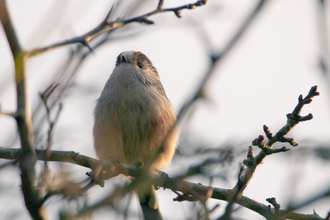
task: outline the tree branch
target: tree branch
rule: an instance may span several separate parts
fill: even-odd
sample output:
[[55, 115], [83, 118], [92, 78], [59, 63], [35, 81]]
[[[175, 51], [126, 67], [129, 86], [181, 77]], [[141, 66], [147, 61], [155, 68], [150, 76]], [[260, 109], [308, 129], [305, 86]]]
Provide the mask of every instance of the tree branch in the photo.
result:
[[239, 26], [237, 30], [230, 39], [225, 45], [223, 49], [219, 52], [210, 51], [210, 57], [211, 65], [202, 78], [200, 83], [197, 88], [194, 92], [191, 97], [180, 109], [179, 113], [177, 117], [179, 121], [182, 117], [197, 99], [204, 98], [204, 88], [210, 78], [214, 72], [215, 67], [220, 64], [222, 60], [223, 60], [244, 34], [252, 22], [259, 13], [267, 0], [260, 0], [253, 9], [248, 15], [245, 19], [243, 23]]
[[265, 124], [263, 128], [265, 133], [269, 140], [267, 144], [264, 141], [265, 137], [261, 135], [252, 142], [252, 145], [258, 146], [261, 150], [254, 158], [252, 146], [250, 146], [248, 151], [247, 158], [242, 162], [247, 168], [243, 173], [239, 179], [237, 183], [233, 189], [234, 194], [232, 195], [238, 197], [243, 194], [243, 192], [250, 180], [251, 180], [256, 169], [263, 161], [266, 156], [277, 153], [281, 152], [285, 152], [289, 150], [288, 148], [284, 147], [277, 149], [272, 149], [274, 144], [277, 142], [289, 142], [293, 146], [297, 146], [293, 139], [284, 137], [292, 128], [300, 122], [312, 119], [312, 114], [308, 114], [308, 116], [300, 116], [301, 110], [304, 105], [312, 102], [312, 98], [319, 95], [319, 93], [317, 90], [317, 86], [312, 86], [307, 96], [303, 99], [301, 94], [298, 99], [298, 103], [292, 112], [292, 113], [287, 114], [287, 123], [278, 131], [274, 137]]
[[195, 3], [177, 7], [175, 8], [168, 8], [164, 9], [162, 8], [163, 0], [160, 0], [156, 9], [150, 12], [143, 15], [128, 19], [123, 20], [119, 18], [114, 21], [108, 21], [113, 9], [113, 5], [112, 7], [107, 15], [103, 21], [96, 27], [87, 33], [77, 37], [57, 43], [41, 48], [35, 49], [31, 51], [27, 52], [27, 56], [30, 57], [35, 56], [48, 51], [67, 45], [71, 44], [80, 43], [92, 50], [89, 44], [90, 41], [104, 32], [108, 30], [113, 29], [112, 30], [120, 28], [130, 23], [137, 22], [143, 24], [149, 25], [155, 23], [147, 18], [159, 13], [168, 12], [174, 12], [177, 17], [181, 17], [180, 11], [184, 9], [193, 9], [197, 7], [205, 5], [207, 2], [207, 0], [199, 0]]
[[[174, 191], [179, 191], [186, 195], [193, 195], [206, 196], [211, 192], [210, 198], [227, 201], [231, 201], [233, 190], [207, 186], [200, 184], [192, 183], [187, 181], [183, 181], [181, 176], [172, 178], [161, 176], [156, 177], [151, 174], [143, 175], [143, 181], [151, 182], [152, 184], [156, 186], [170, 189]], [[128, 175], [136, 178], [140, 177], [141, 172], [145, 173], [142, 169], [135, 165], [122, 164], [114, 161], [109, 161], [102, 163], [98, 160], [87, 156], [81, 155], [72, 151], [52, 151], [48, 161], [65, 162], [82, 166], [87, 168], [94, 169], [102, 164], [104, 170], [113, 172], [113, 176], [121, 174]], [[244, 196], [236, 199], [234, 202], [240, 205], [258, 213], [268, 219], [271, 215], [268, 206]], [[280, 214], [290, 219], [309, 220], [320, 220], [323, 218], [313, 215], [308, 215], [291, 212], [287, 212], [286, 210], [279, 210]], [[4, 148], [0, 148], [0, 158], [13, 160], [14, 159], [19, 159], [22, 151], [20, 149]], [[38, 160], [46, 160], [46, 150], [36, 150]], [[102, 200], [97, 206], [98, 207], [106, 202]], [[122, 189], [122, 193], [126, 191], [130, 189]], [[274, 207], [270, 211], [275, 212]]]
[[36, 157], [33, 144], [33, 128], [31, 118], [30, 100], [29, 99], [26, 78], [26, 73], [25, 68], [26, 58], [25, 54], [20, 45], [14, 29], [10, 19], [5, 0], [0, 0], [0, 19], [2, 24], [14, 59], [15, 65], [16, 92], [17, 96], [17, 110], [15, 114], [15, 118], [17, 123], [21, 144], [22, 154], [19, 160], [19, 164], [21, 172], [22, 189], [26, 206], [33, 219], [37, 220], [39, 219], [43, 219], [39, 212], [41, 205], [39, 197], [34, 185], [35, 172], [34, 167], [36, 161]]

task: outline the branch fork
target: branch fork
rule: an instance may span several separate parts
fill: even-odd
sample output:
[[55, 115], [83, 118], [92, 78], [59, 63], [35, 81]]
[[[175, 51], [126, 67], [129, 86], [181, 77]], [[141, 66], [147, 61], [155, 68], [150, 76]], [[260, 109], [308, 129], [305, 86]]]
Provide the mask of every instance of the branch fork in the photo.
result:
[[319, 93], [317, 90], [317, 86], [312, 86], [307, 96], [304, 99], [301, 94], [298, 99], [298, 103], [294, 109], [291, 113], [287, 114], [287, 123], [273, 136], [268, 126], [264, 125], [263, 128], [265, 134], [268, 139], [268, 143], [265, 143], [265, 138], [263, 135], [259, 135], [259, 136], [251, 142], [253, 146], [258, 146], [261, 150], [255, 157], [253, 154], [253, 147], [249, 146], [247, 157], [242, 163], [247, 167], [244, 171], [241, 171], [239, 176], [238, 181], [232, 191], [233, 198], [239, 198], [242, 196], [243, 192], [250, 180], [251, 180], [256, 169], [263, 161], [266, 156], [282, 152], [286, 152], [291, 150], [284, 146], [278, 149], [273, 149], [274, 144], [277, 142], [286, 142], [294, 147], [299, 145], [291, 138], [284, 137], [292, 128], [300, 122], [310, 120], [313, 118], [311, 113], [306, 116], [300, 116], [301, 111], [303, 106], [312, 102], [312, 98], [319, 95]]

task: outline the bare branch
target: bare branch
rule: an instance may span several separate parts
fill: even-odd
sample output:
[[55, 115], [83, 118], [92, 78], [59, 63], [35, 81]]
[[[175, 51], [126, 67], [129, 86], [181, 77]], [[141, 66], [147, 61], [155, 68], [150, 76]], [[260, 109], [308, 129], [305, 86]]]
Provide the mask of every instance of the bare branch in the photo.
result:
[[77, 37], [57, 43], [45, 47], [32, 50], [27, 52], [27, 57], [32, 57], [51, 50], [67, 45], [79, 43], [88, 47], [92, 52], [92, 48], [89, 46], [89, 42], [96, 37], [108, 30], [112, 30], [120, 28], [130, 23], [137, 22], [143, 24], [149, 25], [155, 23], [147, 18], [159, 13], [168, 12], [174, 12], [177, 17], [181, 17], [180, 11], [184, 9], [193, 9], [197, 7], [205, 5], [207, 2], [207, 0], [199, 0], [195, 3], [182, 6], [174, 8], [170, 8], [164, 9], [162, 8], [164, 0], [160, 0], [156, 9], [155, 10], [140, 16], [128, 19], [123, 20], [119, 18], [114, 21], [108, 21], [110, 15], [114, 7], [112, 7], [104, 20], [96, 27], [87, 33]]
[[[287, 210], [280, 213], [281, 216], [286, 216], [286, 214], [293, 211], [294, 210], [299, 209], [314, 202], [326, 197], [329, 198], [330, 196], [330, 188], [329, 188], [325, 190], [325, 191], [318, 194], [306, 200], [301, 202], [298, 204], [293, 205], [291, 204]], [[315, 213], [313, 214], [318, 216], [318, 214]]]
[[302, 109], [304, 105], [309, 104], [312, 102], [312, 98], [319, 95], [319, 93], [317, 90], [317, 86], [312, 86], [307, 96], [304, 99], [301, 94], [298, 99], [298, 103], [294, 109], [291, 113], [287, 114], [287, 124], [282, 127], [275, 135], [274, 137], [270, 138], [267, 144], [270, 148], [271, 147], [273, 146], [275, 142], [286, 142], [290, 143], [294, 147], [298, 145], [293, 139], [283, 137], [287, 134], [288, 134], [291, 129], [300, 122], [310, 120], [313, 118], [312, 114], [308, 114], [307, 116], [301, 116], [300, 114]]
[[292, 138], [285, 138], [284, 136], [297, 124], [302, 121], [305, 121], [300, 114], [302, 107], [306, 104], [311, 103], [313, 97], [319, 95], [319, 92], [317, 92], [317, 86], [313, 86], [310, 90], [307, 96], [303, 99], [301, 95], [299, 97], [299, 101], [297, 105], [292, 112], [288, 117], [287, 124], [280, 129], [274, 137], [266, 125], [263, 126], [263, 129], [266, 135], [269, 139], [268, 144], [264, 142], [265, 139], [263, 135], [259, 135], [259, 137], [254, 140], [251, 145], [258, 146], [261, 150], [257, 156], [253, 157], [253, 150], [250, 145], [247, 156], [247, 159], [244, 160], [243, 163], [247, 168], [239, 179], [237, 183], [233, 189], [235, 193], [232, 195], [235, 196], [240, 197], [250, 180], [251, 180], [256, 169], [263, 161], [266, 156], [277, 153], [281, 152], [285, 152], [289, 150], [288, 148], [284, 147], [277, 149], [272, 149], [274, 144], [277, 142], [289, 142], [293, 146], [297, 145]]
[[[224, 214], [217, 220], [229, 220], [232, 218], [233, 208], [232, 208], [234, 204], [238, 197], [240, 197], [240, 193], [243, 191], [246, 186], [247, 185], [241, 184], [242, 182], [241, 180], [243, 172], [244, 172], [244, 166], [241, 166], [240, 169], [240, 171], [238, 175], [238, 182], [239, 184], [237, 190], [235, 190], [232, 192], [233, 194], [230, 199], [230, 200], [227, 205]], [[250, 154], [249, 152], [248, 154]]]
[[0, 115], [8, 116], [15, 117], [15, 114], [13, 113], [2, 111], [0, 108]]
[[5, 1], [6, 0], [0, 0], [0, 19], [2, 24], [14, 59], [15, 65], [16, 92], [17, 102], [17, 110], [15, 114], [15, 118], [17, 123], [21, 144], [22, 154], [19, 160], [19, 165], [21, 172], [21, 186], [23, 193], [26, 207], [34, 220], [44, 219], [39, 212], [41, 207], [40, 199], [34, 185], [35, 172], [34, 167], [36, 160], [36, 156], [33, 144], [33, 129], [31, 117], [31, 112], [26, 79], [26, 73], [25, 69], [26, 59], [25, 53], [22, 49], [20, 45], [10, 18]]
[[[104, 170], [113, 172], [114, 176], [120, 174], [129, 175], [136, 178], [141, 178], [141, 172], [144, 174], [142, 179], [156, 186], [170, 189], [175, 192], [179, 191], [188, 198], [188, 195], [202, 195], [206, 196], [211, 193], [210, 198], [227, 201], [231, 201], [234, 191], [230, 189], [226, 189], [215, 187], [206, 186], [201, 184], [192, 183], [187, 181], [183, 181], [181, 176], [172, 178], [161, 176], [155, 177], [153, 174], [147, 173], [137, 166], [133, 164], [134, 165], [123, 164], [112, 161], [109, 161], [102, 163], [96, 159], [73, 152], [63, 151], [51, 151], [50, 161], [66, 162], [79, 165], [88, 168], [94, 169], [102, 164]], [[248, 197], [243, 196], [238, 198], [236, 198], [234, 202], [249, 209], [258, 213], [266, 218], [270, 219], [269, 207], [263, 204], [248, 198]], [[291, 212], [293, 211], [280, 210], [280, 214], [290, 219], [322, 220], [322, 218], [313, 214], [314, 215], [308, 215]], [[0, 158], [9, 159], [18, 159], [21, 155], [21, 149], [4, 148], [0, 148]], [[121, 192], [117, 192], [108, 199], [100, 201], [96, 207], [99, 207], [106, 204], [109, 205], [110, 200], [131, 190], [136, 185], [129, 185], [128, 188], [122, 188]], [[36, 150], [38, 160], [46, 160], [46, 150]]]
[[[187, 111], [192, 106], [194, 102], [200, 98], [204, 98], [204, 88], [210, 78], [213, 74], [214, 72], [215, 66], [220, 64], [223, 59], [231, 50], [236, 44], [240, 38], [241, 38], [252, 22], [257, 15], [258, 15], [262, 8], [266, 0], [260, 0], [256, 5], [254, 8], [246, 18], [242, 24], [233, 35], [224, 47], [220, 52], [221, 53], [216, 53], [212, 51], [210, 51], [210, 57], [211, 65], [204, 75], [200, 83], [197, 88], [194, 92], [189, 100], [181, 107], [178, 116], [177, 114], [178, 122], [180, 119]], [[176, 15], [179, 16], [181, 15]]]
[[275, 208], [275, 212], [273, 214], [271, 211], [271, 207], [269, 206], [270, 213], [273, 215], [272, 219], [271, 217], [270, 220], [274, 219], [275, 220], [284, 220], [286, 219], [282, 217], [282, 219], [279, 214], [280, 208], [280, 203], [279, 205], [276, 201], [276, 198], [272, 197], [273, 198], [267, 198], [266, 201], [270, 203]]

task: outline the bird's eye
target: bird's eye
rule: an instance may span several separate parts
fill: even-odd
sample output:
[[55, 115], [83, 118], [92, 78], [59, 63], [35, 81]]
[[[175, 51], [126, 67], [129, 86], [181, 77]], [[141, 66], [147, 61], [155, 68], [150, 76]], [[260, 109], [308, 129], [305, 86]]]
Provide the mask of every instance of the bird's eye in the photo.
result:
[[142, 69], [144, 66], [142, 63], [137, 63], [138, 67]]

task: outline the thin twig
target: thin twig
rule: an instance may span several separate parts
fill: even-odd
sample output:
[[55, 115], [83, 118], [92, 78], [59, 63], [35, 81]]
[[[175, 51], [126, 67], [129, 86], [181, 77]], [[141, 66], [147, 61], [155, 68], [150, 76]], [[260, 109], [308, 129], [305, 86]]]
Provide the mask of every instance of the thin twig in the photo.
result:
[[1, 108], [0, 110], [0, 115], [8, 116], [15, 117], [15, 113], [13, 113], [1, 111]]
[[[235, 186], [233, 190], [239, 193], [238, 197], [241, 195], [251, 179], [257, 168], [262, 163], [266, 156], [277, 153], [281, 152], [285, 152], [289, 150], [288, 148], [284, 147], [277, 149], [272, 149], [276, 142], [289, 142], [293, 146], [297, 146], [293, 139], [284, 137], [294, 126], [301, 122], [312, 119], [312, 114], [308, 114], [307, 116], [301, 116], [300, 113], [303, 106], [312, 102], [312, 98], [319, 95], [319, 93], [317, 90], [317, 86], [312, 86], [307, 96], [303, 99], [301, 94], [298, 99], [298, 103], [294, 109], [291, 113], [287, 114], [287, 123], [277, 132], [275, 136], [272, 136], [272, 134], [267, 126], [263, 127], [265, 133], [269, 140], [267, 144], [264, 142], [265, 136], [261, 135], [252, 142], [252, 145], [257, 146], [262, 150], [255, 157], [253, 154], [253, 149], [251, 145], [248, 150], [247, 159], [243, 160], [243, 164], [247, 167], [243, 174]], [[236, 195], [236, 193], [233, 194]]]
[[57, 43], [45, 47], [32, 50], [27, 52], [27, 57], [32, 57], [51, 50], [67, 45], [79, 43], [87, 47], [92, 50], [89, 44], [90, 41], [101, 34], [110, 29], [114, 30], [122, 27], [130, 23], [136, 22], [149, 25], [155, 23], [147, 18], [159, 13], [168, 12], [174, 12], [177, 17], [181, 17], [180, 11], [184, 9], [193, 9], [199, 6], [204, 6], [207, 2], [207, 0], [199, 0], [195, 3], [177, 7], [175, 8], [168, 8], [164, 9], [162, 8], [163, 0], [160, 0], [156, 9], [150, 12], [143, 15], [128, 19], [123, 20], [119, 18], [114, 21], [108, 21], [113, 9], [113, 5], [112, 7], [107, 15], [103, 21], [96, 27], [87, 33], [77, 37]]

